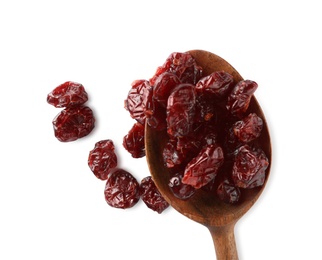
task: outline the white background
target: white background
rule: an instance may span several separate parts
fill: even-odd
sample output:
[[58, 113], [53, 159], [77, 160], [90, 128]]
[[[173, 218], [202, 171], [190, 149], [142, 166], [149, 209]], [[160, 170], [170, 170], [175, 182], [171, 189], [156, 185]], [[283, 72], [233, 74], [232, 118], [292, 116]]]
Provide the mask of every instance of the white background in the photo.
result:
[[[240, 259], [322, 259], [321, 244], [321, 174], [321, 73], [321, 29], [322, 19], [319, 1], [177, 1], [173, 0], [153, 1], [73, 1], [69, 0], [43, 1], [0, 1], [0, 127], [0, 259], [63, 259], [216, 259], [212, 241], [207, 229], [170, 209], [160, 215], [150, 210], [141, 202], [129, 210], [114, 209], [107, 205], [103, 196], [104, 183], [95, 178], [87, 166], [88, 153], [97, 141], [109, 138], [114, 141], [119, 157], [119, 166], [130, 171], [139, 179], [149, 175], [145, 159], [135, 160], [122, 148], [122, 138], [134, 123], [122, 106], [132, 80], [151, 77], [155, 70], [171, 52], [198, 49], [208, 50], [226, 59], [246, 78], [254, 80], [260, 85], [256, 95], [267, 117], [273, 142], [273, 162], [269, 182], [259, 201], [237, 224], [235, 230]], [[47, 95], [54, 87], [68, 80], [82, 83], [89, 94], [89, 103], [97, 117], [96, 127], [89, 137], [70, 143], [60, 143], [53, 135], [52, 120], [60, 110], [45, 103]]]

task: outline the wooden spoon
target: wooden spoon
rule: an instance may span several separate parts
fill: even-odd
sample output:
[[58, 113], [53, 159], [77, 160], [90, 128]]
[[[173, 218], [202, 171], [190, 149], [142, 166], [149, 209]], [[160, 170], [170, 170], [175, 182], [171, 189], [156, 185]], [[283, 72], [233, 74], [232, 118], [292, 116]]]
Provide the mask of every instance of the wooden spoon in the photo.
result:
[[[262, 192], [266, 184], [269, 175], [271, 162], [271, 145], [269, 133], [266, 120], [262, 111], [254, 95], [251, 100], [248, 112], [254, 112], [263, 119], [264, 125], [261, 136], [257, 140], [263, 150], [268, 158], [270, 164], [266, 171], [266, 179], [263, 186], [247, 190], [243, 190], [243, 199], [238, 205], [232, 205], [224, 203], [200, 189], [194, 196], [185, 201], [179, 199], [174, 196], [169, 188], [168, 183], [170, 178], [170, 174], [163, 161], [162, 154], [163, 149], [168, 139], [166, 131], [162, 132], [157, 131], [147, 126], [145, 134], [146, 156], [151, 174], [158, 188], [164, 197], [172, 207], [185, 216], [207, 227], [211, 234], [215, 247], [217, 260], [228, 259], [234, 260], [238, 258], [234, 234], [234, 227], [236, 223], [251, 207], [256, 201]], [[236, 82], [243, 80], [240, 75], [228, 62], [216, 55], [206, 51], [198, 50], [193, 50], [189, 52], [203, 68], [203, 76], [209, 75], [212, 71], [225, 71], [231, 74]]]

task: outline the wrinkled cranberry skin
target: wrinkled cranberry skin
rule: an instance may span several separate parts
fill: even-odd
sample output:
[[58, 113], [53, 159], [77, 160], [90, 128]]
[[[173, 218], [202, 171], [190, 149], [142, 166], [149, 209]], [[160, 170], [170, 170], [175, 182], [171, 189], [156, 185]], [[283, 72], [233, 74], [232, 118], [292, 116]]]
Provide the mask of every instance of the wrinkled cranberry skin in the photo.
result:
[[248, 109], [251, 98], [254, 93], [258, 87], [258, 85], [256, 82], [249, 80], [243, 80], [239, 82], [238, 82], [232, 90], [228, 97], [227, 104], [226, 106], [228, 110], [229, 111], [234, 115], [241, 116]]
[[171, 168], [181, 164], [184, 160], [185, 159], [185, 155], [182, 151], [177, 149], [177, 143], [175, 139], [169, 139], [163, 150], [163, 159], [166, 166], [166, 167]]
[[173, 91], [170, 95], [168, 99], [167, 108], [167, 119], [166, 117], [167, 125], [167, 130], [168, 134], [174, 137], [185, 136], [191, 133], [193, 127], [195, 112], [195, 108], [196, 96], [195, 89], [194, 85], [190, 84], [179, 84]]
[[168, 185], [174, 196], [182, 200], [186, 200], [193, 196], [195, 194], [196, 190], [195, 188], [190, 185], [189, 185], [182, 183], [182, 181], [183, 173], [179, 172], [175, 174], [174, 175], [174, 176], [170, 178]]
[[260, 149], [253, 149], [247, 145], [243, 145], [236, 152], [236, 156], [235, 161], [233, 167], [232, 176], [233, 182], [234, 180], [235, 185], [241, 188], [252, 188], [263, 185], [265, 180], [265, 171], [269, 164], [268, 160], [264, 152]]
[[151, 85], [154, 85], [158, 76], [165, 72], [170, 72], [176, 75], [180, 79], [182, 83], [189, 83], [196, 84], [201, 77], [202, 73], [202, 68], [196, 64], [195, 59], [188, 53], [173, 52], [175, 53], [170, 54], [163, 65], [158, 68], [154, 76], [150, 80]]
[[92, 111], [89, 107], [85, 106], [75, 106], [77, 107], [65, 108], [54, 118], [53, 123], [55, 137], [62, 142], [67, 142], [74, 141], [87, 135], [93, 130], [95, 123], [95, 118]]
[[145, 122], [146, 117], [145, 113], [146, 109], [146, 101], [148, 100], [144, 99], [147, 97], [146, 91], [148, 91], [151, 87], [148, 81], [146, 80], [137, 80], [132, 83], [131, 88], [128, 94], [127, 98], [124, 103], [125, 108], [129, 111], [131, 117], [138, 121], [139, 123], [144, 124]]
[[47, 102], [52, 105], [58, 108], [69, 107], [80, 105], [84, 105], [83, 104], [88, 101], [88, 95], [83, 85], [75, 82], [69, 81], [68, 81], [56, 87], [52, 92], [50, 92], [47, 96]]
[[148, 208], [153, 209], [151, 210], [158, 212], [160, 215], [166, 208], [170, 207], [168, 203], [163, 197], [157, 188], [151, 176], [147, 176], [149, 177], [146, 177], [141, 180], [140, 189], [141, 198]]
[[236, 137], [242, 142], [247, 143], [254, 140], [260, 136], [263, 126], [263, 120], [254, 113], [250, 113], [249, 115], [241, 120], [236, 122], [233, 126], [233, 131]]
[[239, 188], [235, 186], [233, 182], [227, 179], [224, 179], [218, 186], [216, 192], [219, 199], [226, 203], [231, 204], [235, 204], [239, 201], [241, 194], [241, 192]]
[[209, 75], [200, 79], [196, 85], [196, 89], [198, 93], [203, 93], [211, 95], [218, 98], [221, 98], [227, 95], [229, 90], [231, 90], [232, 87], [234, 82], [233, 78], [230, 74], [223, 71], [215, 71]]
[[91, 170], [98, 179], [103, 180], [107, 180], [108, 176], [112, 169], [114, 169], [117, 165], [117, 157], [115, 153], [115, 148], [114, 144], [112, 140], [106, 139], [108, 140], [102, 140], [96, 143], [93, 150], [90, 151], [88, 159], [88, 164]]
[[215, 178], [219, 169], [224, 161], [224, 155], [223, 151], [221, 147], [217, 145], [208, 145], [201, 150], [199, 154], [188, 163], [185, 169], [184, 174], [182, 181], [184, 184], [188, 184], [192, 186], [197, 189], [198, 189], [207, 184]]
[[126, 150], [131, 154], [133, 158], [141, 158], [145, 156], [145, 150], [144, 135], [145, 127], [141, 124], [137, 122], [132, 127], [126, 136], [124, 136], [123, 141], [123, 145]]
[[174, 74], [169, 72], [164, 72], [166, 73], [161, 74], [156, 80], [155, 84], [153, 88], [153, 98], [163, 106], [166, 107], [167, 105], [167, 101], [170, 94], [175, 87], [181, 83], [181, 82], [178, 77]]
[[137, 180], [133, 176], [133, 175], [126, 171], [122, 169], [117, 169], [110, 174], [106, 182], [104, 193], [107, 204], [111, 206], [111, 207], [120, 208], [124, 209], [133, 207], [140, 199], [140, 186]]

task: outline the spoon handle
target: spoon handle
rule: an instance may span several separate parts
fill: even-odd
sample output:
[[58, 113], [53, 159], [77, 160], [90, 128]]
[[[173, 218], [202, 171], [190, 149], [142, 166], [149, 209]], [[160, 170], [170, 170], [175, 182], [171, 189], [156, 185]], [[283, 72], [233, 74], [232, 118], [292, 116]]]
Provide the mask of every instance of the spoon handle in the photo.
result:
[[235, 239], [234, 233], [234, 229], [235, 223], [230, 225], [218, 227], [208, 227], [209, 230], [211, 234], [214, 244], [216, 252], [217, 260], [238, 260], [238, 256]]

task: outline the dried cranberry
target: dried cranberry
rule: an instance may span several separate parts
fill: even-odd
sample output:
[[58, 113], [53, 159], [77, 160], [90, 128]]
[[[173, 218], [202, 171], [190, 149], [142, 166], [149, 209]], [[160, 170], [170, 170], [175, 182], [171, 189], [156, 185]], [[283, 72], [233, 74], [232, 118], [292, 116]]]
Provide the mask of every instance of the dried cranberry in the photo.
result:
[[140, 186], [137, 180], [133, 176], [133, 175], [126, 171], [122, 169], [118, 169], [111, 173], [107, 180], [104, 192], [106, 202], [111, 206], [116, 208], [120, 208], [124, 209], [133, 207], [140, 199]]
[[234, 204], [238, 202], [240, 198], [241, 194], [241, 192], [239, 188], [235, 186], [235, 184], [231, 181], [226, 178], [222, 181], [220, 183], [217, 188], [217, 196], [218, 196], [220, 200], [224, 201], [225, 203]]
[[224, 157], [223, 151], [221, 147], [217, 145], [208, 145], [201, 150], [200, 153], [187, 164], [182, 181], [183, 183], [188, 184], [198, 189], [207, 184], [216, 177], [217, 172], [223, 163]]
[[241, 80], [243, 81], [238, 82], [234, 88], [232, 90], [228, 97], [227, 105], [226, 106], [229, 111], [234, 115], [238, 115], [239, 116], [243, 114], [248, 109], [251, 98], [254, 93], [258, 87], [258, 85], [256, 82], [249, 80]]
[[196, 94], [195, 93], [195, 86], [191, 84], [179, 84], [173, 91], [170, 95], [168, 99], [167, 110], [167, 133], [174, 137], [185, 136], [192, 132], [193, 127], [195, 111]]
[[233, 78], [229, 73], [222, 71], [215, 71], [209, 75], [200, 79], [196, 85], [196, 91], [200, 93], [204, 93], [219, 98], [226, 96], [233, 85]]
[[235, 135], [237, 136], [240, 141], [247, 143], [259, 137], [261, 133], [263, 126], [263, 120], [254, 113], [250, 113], [249, 115], [241, 120], [236, 122], [233, 126], [233, 130]]
[[182, 200], [186, 200], [193, 196], [195, 194], [196, 190], [195, 188], [190, 185], [182, 183], [182, 181], [183, 173], [179, 172], [175, 174], [174, 175], [169, 181], [168, 185], [174, 196]]
[[158, 68], [154, 76], [150, 80], [151, 85], [154, 85], [158, 76], [165, 72], [170, 72], [178, 76], [182, 83], [188, 83], [195, 84], [201, 78], [202, 72], [202, 68], [196, 64], [195, 59], [188, 53], [183, 53], [175, 52], [170, 54], [163, 65]]
[[108, 140], [102, 140], [96, 143], [93, 150], [90, 151], [88, 159], [88, 164], [90, 168], [94, 174], [98, 179], [105, 180], [108, 178], [108, 175], [111, 171], [113, 169], [117, 166], [117, 157], [115, 153], [115, 149], [114, 144], [112, 140], [106, 139]]
[[77, 107], [66, 108], [61, 111], [53, 120], [54, 133], [56, 137], [59, 141], [66, 142], [73, 141], [83, 137], [87, 135], [92, 131], [94, 127], [95, 119], [92, 111], [89, 107], [85, 106], [75, 106]]
[[150, 176], [143, 178], [140, 185], [140, 190], [141, 198], [148, 208], [153, 209], [151, 210], [158, 212], [160, 215], [166, 208], [170, 207], [168, 203], [163, 197], [157, 188], [151, 176]]
[[124, 136], [123, 141], [123, 145], [126, 150], [131, 154], [133, 158], [140, 158], [145, 156], [145, 150], [144, 135], [145, 127], [141, 124], [137, 122], [132, 127], [126, 136]]
[[265, 171], [269, 164], [268, 160], [265, 154], [261, 149], [257, 149], [249, 147], [248, 145], [244, 145], [237, 150], [234, 165], [233, 164], [232, 178], [236, 186], [243, 188], [252, 188], [263, 185], [265, 178]]
[[125, 107], [129, 112], [132, 118], [136, 119], [139, 123], [144, 124], [145, 122], [146, 117], [145, 112], [146, 103], [145, 102], [144, 97], [146, 97], [146, 93], [145, 92], [149, 90], [151, 87], [148, 81], [146, 80], [137, 80], [132, 83], [131, 88], [125, 101]]
[[185, 156], [183, 152], [182, 151], [177, 149], [177, 143], [176, 139], [169, 139], [163, 150], [163, 159], [165, 164], [168, 168], [172, 168], [176, 166], [181, 164], [184, 160]]
[[166, 72], [162, 74], [157, 78], [153, 88], [153, 98], [163, 106], [166, 107], [167, 105], [167, 101], [170, 94], [175, 87], [181, 83], [181, 82], [178, 77], [174, 74], [169, 72]]
[[84, 104], [88, 99], [88, 95], [83, 85], [75, 82], [68, 81], [56, 87], [52, 92], [50, 92], [47, 96], [47, 102], [52, 105], [58, 108], [75, 106]]

